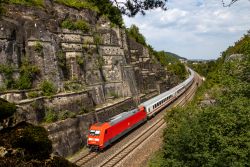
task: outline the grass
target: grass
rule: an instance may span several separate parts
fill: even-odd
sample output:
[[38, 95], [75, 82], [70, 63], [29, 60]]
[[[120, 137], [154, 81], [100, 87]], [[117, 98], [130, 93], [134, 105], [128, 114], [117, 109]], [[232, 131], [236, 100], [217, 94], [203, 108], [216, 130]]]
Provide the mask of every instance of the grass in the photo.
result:
[[33, 92], [29, 92], [28, 95], [29, 98], [34, 98], [39, 97], [39, 93], [35, 91], [31, 91]]
[[44, 0], [9, 0], [9, 3], [21, 5], [30, 6], [44, 7], [45, 5]]
[[89, 32], [90, 28], [89, 24], [86, 22], [82, 20], [73, 21], [71, 20], [65, 20], [61, 23], [61, 27], [66, 29], [73, 30], [80, 30], [84, 32]]
[[52, 123], [57, 121], [64, 120], [68, 118], [74, 118], [76, 117], [76, 113], [66, 110], [61, 111], [57, 112], [50, 108], [48, 108], [44, 118], [44, 122], [47, 123]]
[[84, 9], [82, 8], [93, 10], [91, 11], [99, 12], [98, 8], [93, 4], [90, 2], [83, 1], [79, 0], [55, 0], [55, 2], [61, 4], [65, 5], [69, 7], [72, 7], [78, 9]]

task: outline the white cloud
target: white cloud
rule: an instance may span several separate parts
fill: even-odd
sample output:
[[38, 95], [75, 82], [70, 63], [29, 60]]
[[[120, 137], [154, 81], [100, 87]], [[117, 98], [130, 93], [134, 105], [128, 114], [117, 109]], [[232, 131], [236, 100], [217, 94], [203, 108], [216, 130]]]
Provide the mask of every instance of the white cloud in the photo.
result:
[[207, 59], [216, 58], [221, 54], [219, 53], [223, 51], [230, 45], [231, 45], [241, 37], [246, 31], [250, 29], [250, 2], [245, 0], [241, 0], [229, 8], [223, 7], [220, 0], [169, 0], [167, 4], [169, 9], [165, 11], [158, 9], [147, 12], [146, 16], [137, 15], [135, 18], [124, 17], [125, 23], [128, 27], [132, 24], [136, 24], [140, 29], [140, 30], [145, 36], [150, 45], [151, 45], [158, 50], [162, 50], [171, 51], [187, 58], [203, 58]]
[[177, 8], [175, 9], [169, 9], [168, 13], [163, 13], [163, 14], [160, 19], [162, 22], [173, 22], [177, 21], [182, 18], [188, 15], [186, 14], [189, 12], [181, 10]]

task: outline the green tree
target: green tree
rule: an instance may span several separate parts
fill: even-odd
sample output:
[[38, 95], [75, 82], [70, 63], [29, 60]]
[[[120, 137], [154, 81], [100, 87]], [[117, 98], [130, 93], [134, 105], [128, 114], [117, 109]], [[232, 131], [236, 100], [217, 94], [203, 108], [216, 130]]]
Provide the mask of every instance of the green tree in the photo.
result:
[[[165, 118], [166, 119], [167, 127], [164, 132], [164, 144], [161, 152], [151, 161], [150, 166], [185, 166], [189, 167], [202, 166], [219, 166], [224, 167], [233, 166], [250, 166], [250, 107], [250, 82], [249, 78], [250, 68], [250, 57], [249, 53], [250, 49], [242, 43], [246, 43], [247, 38], [243, 38], [233, 46], [226, 50], [223, 57], [210, 64], [201, 64], [203, 65], [210, 66], [206, 74], [207, 78], [204, 84], [197, 94], [194, 102], [190, 104], [185, 108], [178, 108], [168, 112]], [[233, 59], [230, 54], [245, 53], [244, 55]], [[206, 96], [207, 101], [215, 100], [215, 102], [209, 105], [203, 101]]]
[[114, 3], [109, 0], [88, 0], [91, 1], [93, 4], [94, 2], [94, 5], [98, 7], [99, 11], [99, 16], [103, 16], [103, 15], [107, 17], [111, 22], [119, 26], [120, 27], [122, 27], [124, 25], [123, 21], [122, 14], [118, 7], [113, 5], [113, 4]]
[[139, 28], [135, 25], [131, 25], [131, 26], [128, 30], [127, 28], [127, 32], [129, 36], [130, 37], [134, 39], [135, 39], [135, 41], [145, 46], [146, 46], [146, 41], [144, 36], [140, 33]]

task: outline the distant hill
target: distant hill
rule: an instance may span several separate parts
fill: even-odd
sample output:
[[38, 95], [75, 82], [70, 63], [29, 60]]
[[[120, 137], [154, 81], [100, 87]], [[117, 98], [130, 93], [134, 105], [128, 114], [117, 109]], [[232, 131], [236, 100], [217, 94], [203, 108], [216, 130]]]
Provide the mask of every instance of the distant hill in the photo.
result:
[[175, 58], [187, 60], [187, 59], [178, 55], [174, 53], [168, 52], [164, 52], [167, 54]]

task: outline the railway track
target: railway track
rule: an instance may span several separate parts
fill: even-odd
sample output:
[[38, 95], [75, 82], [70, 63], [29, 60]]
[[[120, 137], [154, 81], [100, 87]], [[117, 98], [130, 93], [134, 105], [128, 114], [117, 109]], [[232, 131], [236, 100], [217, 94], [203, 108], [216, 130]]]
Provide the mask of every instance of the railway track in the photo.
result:
[[[148, 139], [156, 133], [157, 133], [157, 131], [163, 127], [164, 127], [165, 123], [163, 116], [158, 120], [149, 128], [145, 130], [139, 135], [128, 143], [122, 148], [114, 154], [106, 159], [102, 164], [98, 165], [98, 167], [111, 167], [115, 166], [119, 163], [127, 156], [133, 152], [137, 147], [141, 145]], [[192, 97], [196, 89], [196, 80], [193, 85], [187, 90], [190, 92], [186, 93], [185, 93], [184, 97], [173, 106], [175, 106], [179, 105], [184, 106], [188, 100]]]
[[162, 127], [165, 123], [163, 118], [153, 124], [150, 128], [145, 130], [139, 135], [128, 143], [122, 148], [119, 150], [114, 154], [110, 157], [109, 157], [101, 164], [97, 166], [99, 167], [109, 167], [113, 166], [119, 162], [124, 158], [131, 152], [135, 149], [148, 138], [154, 135], [158, 128]]
[[[137, 136], [133, 138], [128, 142], [113, 153], [108, 156], [106, 156], [105, 160], [104, 160], [100, 162], [96, 161], [97, 163], [95, 166], [102, 167], [106, 167], [117, 166], [124, 159], [141, 145], [152, 136], [160, 129], [161, 129], [165, 126], [164, 115], [163, 113], [155, 122], [146, 129], [141, 132]], [[200, 81], [199, 80], [198, 76], [195, 76], [195, 81], [185, 93], [179, 97], [179, 100], [177, 100], [172, 104], [170, 106], [166, 107], [166, 109], [170, 108], [175, 107], [178, 105], [180, 106], [184, 106], [189, 99], [193, 96], [195, 91], [197, 87], [196, 83]], [[105, 156], [103, 152], [98, 153], [94, 152], [89, 152], [89, 153], [82, 157], [76, 160], [74, 163], [81, 167], [84, 166], [92, 166], [94, 165], [88, 162], [92, 161], [95, 161], [95, 159], [99, 159], [97, 158], [101, 156]]]
[[77, 165], [80, 166], [84, 166], [84, 164], [88, 163], [88, 162], [97, 156], [99, 154], [96, 152], [88, 152], [87, 154], [82, 157], [81, 157], [75, 161], [73, 162]]

